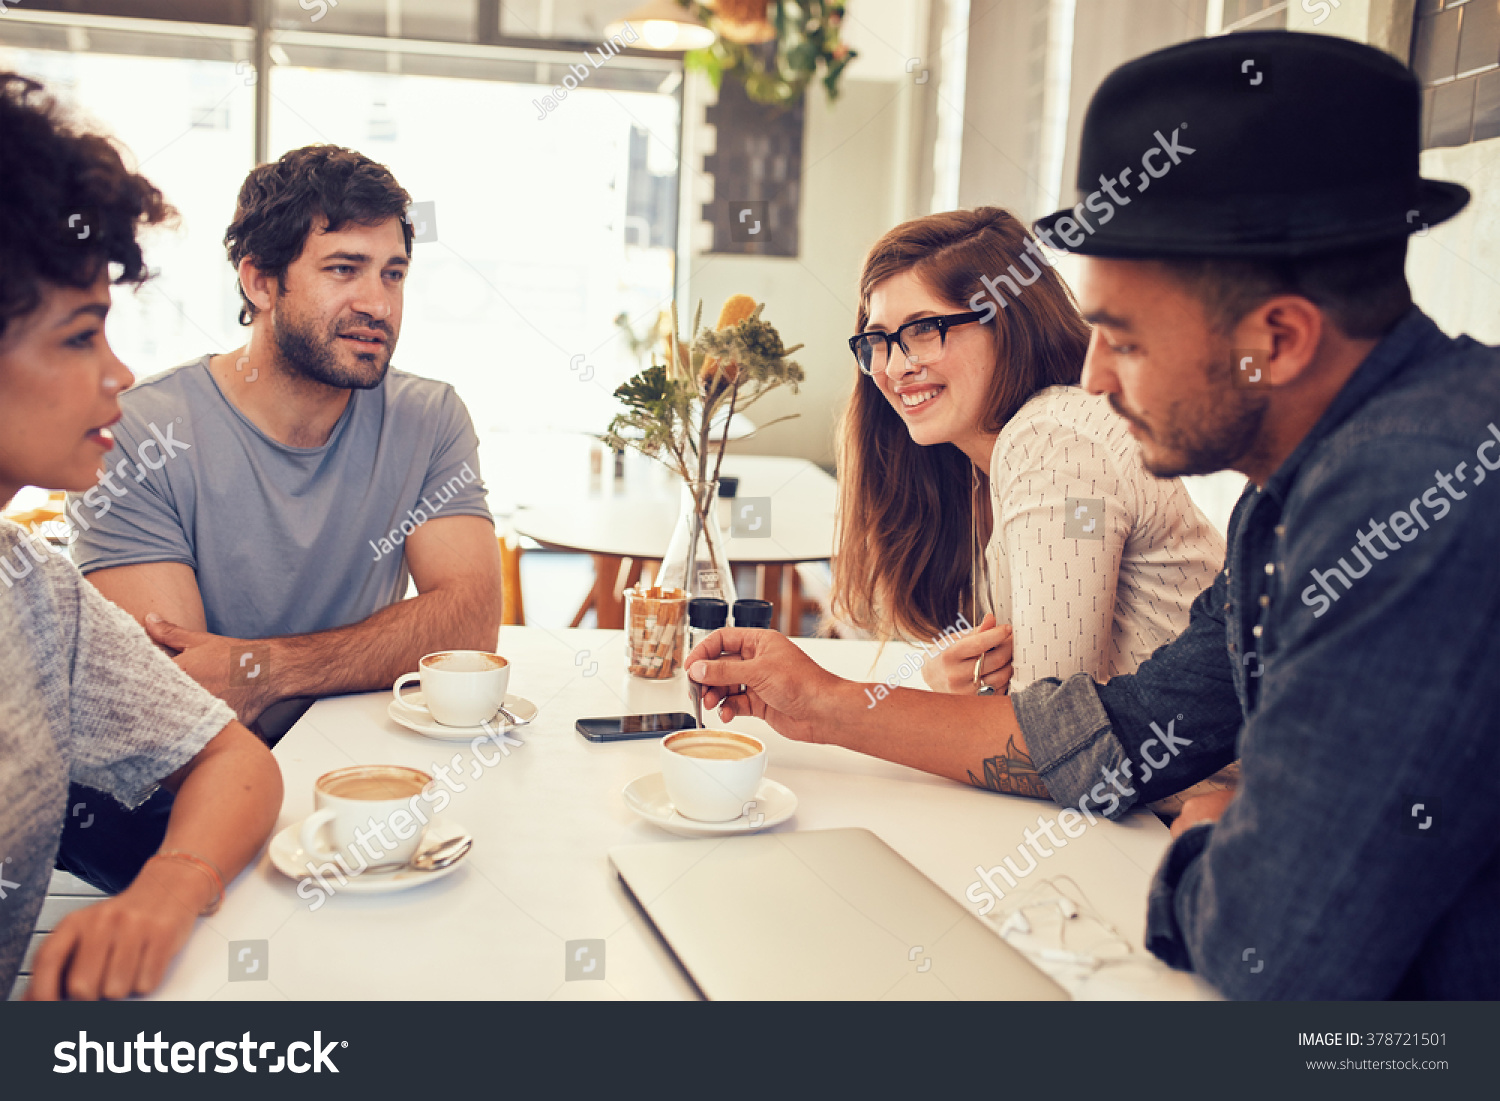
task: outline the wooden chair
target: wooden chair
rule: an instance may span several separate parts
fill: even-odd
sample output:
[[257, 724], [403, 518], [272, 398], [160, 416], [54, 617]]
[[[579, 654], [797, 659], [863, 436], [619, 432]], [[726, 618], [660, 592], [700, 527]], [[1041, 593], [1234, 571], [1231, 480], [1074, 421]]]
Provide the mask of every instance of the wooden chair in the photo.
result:
[[596, 626], [602, 629], [624, 629], [624, 591], [641, 583], [649, 583], [660, 563], [655, 560], [595, 554], [593, 558], [595, 574], [594, 584], [569, 625], [573, 628], [579, 627], [591, 608], [596, 613]]
[[525, 625], [525, 617], [521, 575], [521, 562], [522, 548], [519, 534], [513, 529], [498, 536], [502, 577], [502, 625], [520, 626]]
[[63, 519], [66, 500], [66, 495], [62, 492], [51, 492], [45, 504], [28, 510], [4, 513], [6, 518], [34, 532], [40, 530], [43, 524], [52, 521]]

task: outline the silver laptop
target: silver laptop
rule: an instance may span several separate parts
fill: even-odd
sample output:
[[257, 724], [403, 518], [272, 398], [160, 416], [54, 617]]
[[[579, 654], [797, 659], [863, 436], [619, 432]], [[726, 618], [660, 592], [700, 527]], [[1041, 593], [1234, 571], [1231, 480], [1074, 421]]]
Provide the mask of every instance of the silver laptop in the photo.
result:
[[1069, 994], [986, 925], [867, 829], [836, 829], [622, 846], [609, 850], [610, 861], [700, 990], [709, 999], [933, 999], [1062, 1000]]

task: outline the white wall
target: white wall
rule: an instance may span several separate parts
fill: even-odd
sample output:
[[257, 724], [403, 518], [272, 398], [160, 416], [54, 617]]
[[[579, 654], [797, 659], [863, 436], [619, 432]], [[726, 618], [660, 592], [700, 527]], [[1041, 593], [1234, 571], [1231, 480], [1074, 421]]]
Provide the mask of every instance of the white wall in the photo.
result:
[[1500, 344], [1500, 186], [1500, 137], [1460, 147], [1428, 150], [1422, 155], [1421, 166], [1424, 177], [1462, 182], [1473, 195], [1467, 208], [1451, 221], [1412, 238], [1408, 256], [1408, 275], [1416, 302], [1449, 334], [1465, 333], [1485, 343]]

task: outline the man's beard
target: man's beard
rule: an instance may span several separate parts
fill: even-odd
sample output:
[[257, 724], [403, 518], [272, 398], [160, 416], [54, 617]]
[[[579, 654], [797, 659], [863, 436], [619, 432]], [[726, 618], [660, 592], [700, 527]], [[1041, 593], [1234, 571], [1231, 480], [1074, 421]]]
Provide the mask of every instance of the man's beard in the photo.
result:
[[1222, 387], [1216, 387], [1204, 398], [1200, 409], [1187, 409], [1179, 402], [1170, 403], [1163, 423], [1152, 428], [1140, 417], [1123, 409], [1118, 394], [1109, 394], [1109, 401], [1114, 411], [1142, 430], [1142, 462], [1149, 473], [1160, 479], [1207, 474], [1231, 468], [1255, 447], [1267, 411], [1268, 399], [1262, 394], [1235, 386], [1226, 372]]
[[300, 324], [281, 308], [273, 314], [272, 332], [278, 359], [290, 374], [339, 389], [373, 389], [383, 382], [394, 350], [395, 338], [388, 325], [360, 314], [345, 328], [366, 328], [383, 332], [388, 339], [385, 345], [370, 345], [370, 351], [358, 355], [359, 366], [351, 370], [341, 365], [338, 358], [339, 338], [337, 331], [325, 336], [310, 325]]

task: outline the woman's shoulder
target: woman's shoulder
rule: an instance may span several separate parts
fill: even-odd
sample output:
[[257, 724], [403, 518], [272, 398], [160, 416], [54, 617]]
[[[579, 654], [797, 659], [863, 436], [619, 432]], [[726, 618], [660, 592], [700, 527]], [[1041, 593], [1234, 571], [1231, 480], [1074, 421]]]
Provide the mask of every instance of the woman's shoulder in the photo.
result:
[[55, 595], [57, 591], [74, 587], [78, 574], [68, 559], [53, 549], [42, 536], [8, 520], [0, 519], [0, 588], [28, 600], [34, 599], [41, 595]]
[[81, 577], [69, 561], [50, 547], [42, 538], [9, 521], [0, 520], [0, 633], [16, 635], [25, 639], [25, 647], [37, 661], [39, 669], [59, 660], [66, 662], [66, 647], [59, 641], [68, 637], [70, 611], [76, 607]]
[[1093, 395], [1075, 385], [1057, 385], [1038, 391], [1009, 420], [999, 434], [991, 459], [991, 479], [1029, 460], [1036, 462], [1068, 461], [1075, 451], [1095, 461], [1127, 460], [1137, 447], [1126, 420], [1113, 411], [1106, 395]]

